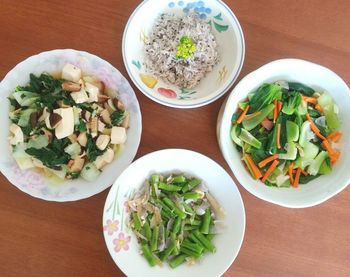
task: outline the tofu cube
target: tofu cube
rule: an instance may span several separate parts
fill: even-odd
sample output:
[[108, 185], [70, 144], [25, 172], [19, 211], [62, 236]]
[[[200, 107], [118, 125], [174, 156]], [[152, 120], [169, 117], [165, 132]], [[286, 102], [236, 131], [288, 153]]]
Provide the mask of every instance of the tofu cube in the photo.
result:
[[86, 82], [85, 85], [85, 89], [88, 93], [89, 97], [88, 102], [98, 102], [99, 88], [95, 86], [90, 83]]
[[105, 162], [107, 163], [111, 163], [113, 161], [114, 157], [114, 151], [110, 148], [108, 148], [104, 153], [102, 156]]
[[69, 136], [73, 134], [74, 132], [74, 119], [73, 108], [71, 107], [69, 108], [62, 108], [56, 109], [55, 108], [54, 113], [61, 115], [62, 119], [60, 123], [56, 126], [55, 130], [55, 134], [58, 139], [61, 139]]
[[70, 93], [71, 96], [75, 102], [76, 103], [78, 104], [88, 102], [89, 98], [89, 97], [86, 92], [84, 88], [82, 87], [81, 91], [75, 92]]
[[111, 131], [111, 143], [114, 144], [121, 144], [125, 143], [126, 139], [127, 139], [126, 130], [126, 129], [122, 127], [114, 126]]
[[70, 81], [77, 82], [80, 80], [81, 76], [81, 69], [69, 63], [65, 65], [62, 70], [62, 79], [64, 79]]

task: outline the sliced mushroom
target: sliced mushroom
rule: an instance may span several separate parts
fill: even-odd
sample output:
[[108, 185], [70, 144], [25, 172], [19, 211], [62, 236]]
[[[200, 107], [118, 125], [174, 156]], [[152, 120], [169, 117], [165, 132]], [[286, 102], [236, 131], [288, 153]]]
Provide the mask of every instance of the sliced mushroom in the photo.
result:
[[82, 110], [81, 113], [82, 118], [86, 120], [88, 122], [89, 121], [91, 117], [91, 113], [90, 112], [86, 110]]
[[84, 165], [85, 161], [85, 159], [78, 156], [79, 157], [76, 157], [73, 161], [72, 165], [70, 166], [70, 170], [74, 172], [78, 172], [81, 171]]
[[101, 119], [104, 123], [109, 124], [111, 124], [111, 120], [109, 111], [107, 110], [109, 109], [104, 109], [100, 114]]
[[104, 103], [105, 110], [106, 108], [111, 115], [115, 110], [116, 112], [116, 110], [113, 104], [112, 99], [109, 99], [108, 101]]
[[100, 120], [98, 120], [98, 131], [101, 133], [103, 133], [105, 128], [105, 124]]
[[39, 113], [37, 112], [32, 112], [30, 116], [30, 123], [32, 128], [33, 128], [37, 125], [39, 116]]
[[77, 135], [75, 134], [71, 134], [73, 135], [68, 136], [68, 140], [69, 139], [71, 143], [73, 143], [77, 142]]
[[46, 106], [43, 110], [43, 113], [41, 115], [38, 120], [39, 122], [43, 121], [47, 120], [46, 119], [50, 114], [48, 111], [47, 107]]
[[77, 138], [78, 143], [82, 146], [85, 147], [87, 143], [87, 137], [86, 132], [82, 132], [84, 133], [80, 133]]
[[129, 128], [130, 124], [130, 116], [131, 115], [127, 114], [124, 119], [121, 125], [123, 127], [127, 129]]
[[99, 103], [103, 103], [109, 100], [107, 99], [110, 99], [109, 96], [103, 94], [99, 94], [98, 97], [98, 101]]
[[99, 118], [95, 117], [91, 119], [90, 124], [90, 128], [92, 137], [96, 137], [98, 132], [98, 119]]
[[76, 92], [81, 90], [81, 85], [82, 87], [81, 83], [77, 83], [70, 81], [66, 81], [62, 83], [62, 89], [68, 91], [72, 92]]
[[98, 87], [100, 92], [103, 93], [105, 93], [105, 85], [103, 81], [97, 81], [93, 83], [96, 87]]
[[49, 121], [52, 128], [56, 128], [62, 120], [62, 116], [56, 113], [52, 113], [49, 117]]

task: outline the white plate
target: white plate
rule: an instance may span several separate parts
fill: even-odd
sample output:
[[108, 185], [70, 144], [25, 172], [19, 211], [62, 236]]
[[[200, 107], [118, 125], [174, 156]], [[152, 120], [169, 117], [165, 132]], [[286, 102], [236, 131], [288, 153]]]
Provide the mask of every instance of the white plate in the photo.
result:
[[[141, 114], [138, 102], [134, 92], [126, 79], [122, 76], [120, 72], [107, 62], [96, 56], [86, 52], [67, 49], [65, 50], [54, 50], [42, 53], [28, 58], [14, 67], [5, 77], [0, 84], [0, 121], [2, 128], [0, 132], [0, 170], [11, 183], [24, 192], [41, 199], [53, 201], [73, 201], [89, 197], [98, 193], [109, 187], [117, 177], [132, 161], [135, 156], [140, 142], [141, 130]], [[46, 72], [60, 72], [66, 62], [74, 64], [82, 69], [83, 73], [96, 76], [105, 83], [107, 87], [119, 91], [121, 100], [125, 103], [127, 109], [130, 113], [130, 128], [127, 132], [128, 138], [124, 148], [122, 152], [118, 158], [105, 168], [96, 181], [92, 182], [87, 182], [80, 178], [72, 181], [66, 181], [59, 183], [50, 179], [46, 178], [32, 170], [25, 170], [23, 171], [18, 168], [10, 150], [7, 138], [9, 135], [9, 109], [10, 105], [7, 97], [13, 92], [17, 85], [26, 85], [29, 81], [29, 74], [33, 73], [37, 75]]]
[[[245, 228], [245, 215], [244, 206], [239, 192], [234, 182], [224, 169], [210, 158], [196, 152], [182, 149], [167, 149], [151, 153], [140, 158], [132, 163], [119, 177], [111, 188], [105, 204], [103, 216], [104, 236], [109, 252], [117, 266], [128, 276], [163, 276], [220, 276], [227, 270], [238, 254], [243, 240]], [[172, 270], [166, 263], [161, 267], [150, 267], [145, 259], [141, 256], [136, 238], [132, 232], [127, 226], [129, 219], [129, 212], [126, 206], [126, 202], [144, 183], [151, 174], [156, 172], [165, 174], [175, 172], [184, 172], [204, 180], [210, 191], [226, 212], [223, 232], [215, 237], [213, 241], [217, 249], [216, 254], [206, 254], [201, 262], [192, 266], [184, 264]]]
[[[233, 173], [242, 186], [255, 196], [266, 201], [286, 207], [293, 208], [301, 208], [313, 206], [321, 203], [332, 197], [347, 187], [350, 181], [350, 173], [349, 169], [350, 159], [350, 147], [349, 143], [350, 131], [350, 108], [350, 90], [344, 81], [334, 72], [320, 65], [306, 61], [297, 59], [284, 59], [271, 62], [265, 65], [249, 74], [240, 81], [233, 90], [227, 100], [223, 105], [224, 112], [218, 116], [218, 139], [221, 150], [225, 159], [229, 165]], [[341, 152], [341, 156], [330, 174], [324, 175], [304, 185], [301, 185], [297, 188], [279, 188], [269, 187], [258, 181], [254, 180], [246, 170], [241, 160], [241, 155], [236, 149], [230, 137], [231, 121], [231, 117], [236, 110], [238, 102], [245, 98], [248, 93], [256, 89], [265, 82], [272, 82], [282, 80], [301, 82], [315, 89], [328, 91], [332, 96], [339, 108], [339, 117], [341, 121], [341, 126], [340, 130], [343, 134], [339, 149]]]
[[[138, 6], [130, 17], [124, 31], [122, 47], [123, 57], [124, 63], [130, 77], [139, 90], [152, 100], [164, 105], [177, 108], [191, 108], [198, 107], [209, 104], [223, 95], [232, 85], [237, 78], [243, 65], [245, 49], [243, 33], [239, 23], [236, 17], [227, 5], [222, 0], [198, 1], [173, 1], [145, 0]], [[180, 88], [174, 85], [169, 84], [159, 80], [154, 88], [149, 87], [140, 80], [140, 73], [147, 74], [143, 63], [145, 59], [144, 49], [145, 41], [148, 37], [156, 20], [161, 13], [168, 13], [173, 14], [184, 15], [189, 11], [197, 11], [212, 25], [212, 29], [219, 46], [220, 63], [193, 89], [189, 90]], [[165, 90], [172, 90], [172, 93], [160, 93]]]

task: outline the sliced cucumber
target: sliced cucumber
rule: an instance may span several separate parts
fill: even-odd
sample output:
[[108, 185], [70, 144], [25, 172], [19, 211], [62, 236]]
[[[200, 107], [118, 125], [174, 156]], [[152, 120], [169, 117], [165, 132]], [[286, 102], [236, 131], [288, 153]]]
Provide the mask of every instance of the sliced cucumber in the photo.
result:
[[259, 114], [250, 119], [249, 120], [249, 115], [246, 116], [246, 120], [245, 118], [242, 122], [243, 127], [247, 130], [249, 131], [253, 129], [262, 122], [264, 118], [268, 116], [270, 112], [274, 109], [274, 105], [272, 103], [261, 110]]
[[40, 149], [45, 147], [49, 144], [48, 137], [44, 135], [39, 135], [39, 136], [31, 138], [28, 142], [27, 147], [30, 148], [34, 147], [32, 148]]
[[297, 141], [299, 137], [299, 128], [297, 124], [295, 122], [287, 120], [286, 124], [287, 136], [287, 142], [290, 142]]
[[241, 147], [243, 146], [242, 140], [238, 137], [239, 134], [241, 130], [239, 126], [236, 124], [232, 126], [230, 134], [231, 139], [238, 145]]
[[302, 124], [299, 137], [299, 145], [303, 147], [305, 147], [305, 146], [307, 143], [308, 142], [315, 137], [315, 135], [311, 130], [311, 125], [309, 121], [306, 121]]
[[80, 176], [84, 179], [88, 181], [93, 181], [97, 179], [97, 178], [100, 174], [100, 172], [93, 163], [87, 163], [82, 170]]
[[307, 172], [311, 175], [317, 175], [321, 166], [321, 165], [326, 158], [328, 157], [328, 153], [325, 151], [321, 151], [311, 163], [307, 170]]
[[67, 147], [63, 150], [67, 153], [73, 158], [71, 159], [75, 159], [81, 152], [81, 147], [79, 143], [77, 142], [75, 142], [71, 144], [67, 146]]
[[253, 135], [243, 128], [241, 129], [241, 133], [239, 137], [241, 140], [254, 147], [258, 149], [262, 148], [261, 147], [261, 142], [253, 136]]
[[304, 154], [303, 159], [307, 160], [311, 160], [315, 158], [317, 155], [319, 151], [319, 147], [314, 144], [310, 142], [306, 142], [303, 148]]
[[297, 148], [294, 142], [288, 142], [287, 147], [287, 153], [284, 153], [278, 154], [278, 158], [280, 159], [289, 160], [295, 160], [297, 155]]
[[24, 127], [28, 126], [29, 124], [30, 119], [30, 115], [36, 110], [32, 109], [27, 109], [22, 111], [21, 111], [18, 123], [19, 126]]

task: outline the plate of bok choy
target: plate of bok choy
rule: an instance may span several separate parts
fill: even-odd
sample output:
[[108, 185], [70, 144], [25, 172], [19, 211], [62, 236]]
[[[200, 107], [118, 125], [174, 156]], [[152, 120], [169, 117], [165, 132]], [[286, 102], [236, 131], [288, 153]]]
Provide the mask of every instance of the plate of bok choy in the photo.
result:
[[4, 126], [9, 126], [2, 136], [8, 135], [5, 157], [1, 160], [1, 170], [10, 181], [25, 192], [44, 199], [61, 201], [74, 200], [90, 196], [109, 186], [123, 169], [131, 162], [137, 150], [141, 128], [140, 113], [135, 95], [125, 79], [108, 63], [88, 53], [71, 50], [55, 50], [31, 57], [14, 68], [1, 83], [2, 96], [7, 96], [8, 107], [4, 107], [8, 120]]
[[347, 146], [344, 142], [344, 138], [349, 137], [349, 127], [343, 123], [350, 119], [349, 109], [350, 101], [349, 89], [342, 79], [330, 70], [318, 65], [306, 61], [293, 59], [286, 59], [272, 62], [247, 75], [234, 89], [231, 95], [224, 104], [218, 120], [218, 138], [221, 149], [226, 160], [239, 181], [248, 191], [265, 200], [288, 207], [306, 207], [321, 203], [346, 187], [349, 181], [350, 177], [345, 165], [349, 158]]
[[121, 174], [112, 187], [105, 203], [103, 222], [104, 237], [109, 251], [113, 259], [120, 269], [128, 276], [138, 276], [142, 274], [156, 276], [221, 276], [231, 264], [237, 255], [243, 239], [245, 226], [245, 216], [243, 203], [238, 190], [231, 178], [216, 162], [201, 154], [192, 151], [181, 149], [167, 149], [151, 153], [135, 161]]

